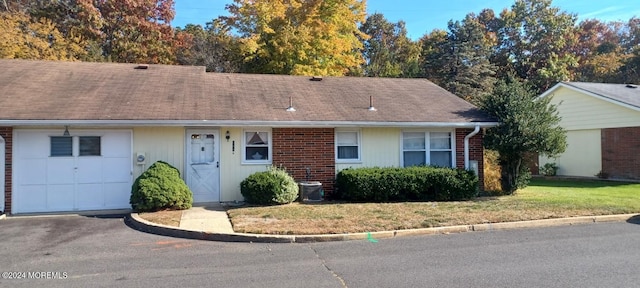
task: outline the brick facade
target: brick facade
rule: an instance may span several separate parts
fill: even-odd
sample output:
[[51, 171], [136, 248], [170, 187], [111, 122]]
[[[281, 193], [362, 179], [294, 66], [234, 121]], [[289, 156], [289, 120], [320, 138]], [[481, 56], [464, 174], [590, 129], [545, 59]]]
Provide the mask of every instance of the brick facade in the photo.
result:
[[4, 192], [5, 206], [5, 214], [11, 214], [12, 186], [12, 150], [13, 140], [12, 142], [13, 128], [11, 127], [0, 127], [0, 135], [4, 139], [5, 143], [5, 188]]
[[[478, 163], [478, 167], [479, 187], [481, 191], [484, 190], [484, 175], [483, 168], [484, 170], [483, 151], [483, 132], [481, 129], [480, 132], [469, 139], [469, 160], [476, 160]], [[455, 135], [456, 151], [456, 167], [464, 168], [464, 138], [474, 130], [472, 129], [456, 129]]]
[[273, 162], [273, 166], [284, 167], [294, 178], [298, 182], [306, 180], [306, 167], [310, 168], [310, 181], [320, 181], [327, 196], [333, 191], [333, 185], [335, 178], [335, 165], [334, 128], [273, 128], [272, 132]]
[[627, 127], [625, 128], [610, 128], [601, 130], [601, 144], [602, 172], [610, 178], [627, 179], [640, 179], [640, 127]]

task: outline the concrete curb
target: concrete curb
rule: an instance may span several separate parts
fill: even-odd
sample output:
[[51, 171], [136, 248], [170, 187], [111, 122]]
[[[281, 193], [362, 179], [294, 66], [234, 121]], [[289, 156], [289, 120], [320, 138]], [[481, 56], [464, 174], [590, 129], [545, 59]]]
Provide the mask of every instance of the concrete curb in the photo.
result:
[[588, 216], [513, 222], [493, 223], [427, 228], [361, 233], [306, 235], [280, 235], [237, 233], [215, 233], [182, 229], [175, 227], [153, 223], [141, 218], [137, 213], [132, 213], [125, 220], [130, 226], [140, 231], [160, 235], [180, 238], [227, 242], [287, 243], [302, 243], [359, 240], [372, 239], [382, 239], [409, 236], [445, 234], [479, 231], [484, 231], [529, 228], [551, 227], [604, 222], [619, 222], [626, 221], [640, 214], [630, 214], [595, 216]]

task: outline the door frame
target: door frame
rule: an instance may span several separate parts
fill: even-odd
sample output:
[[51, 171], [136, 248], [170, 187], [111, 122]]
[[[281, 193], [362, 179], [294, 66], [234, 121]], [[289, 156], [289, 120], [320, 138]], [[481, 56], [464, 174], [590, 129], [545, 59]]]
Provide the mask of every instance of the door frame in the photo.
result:
[[[221, 197], [221, 193], [220, 160], [220, 146], [222, 142], [220, 140], [220, 128], [202, 127], [186, 127], [184, 137], [185, 144], [184, 157], [184, 176], [185, 182], [190, 190], [191, 188], [189, 186], [191, 169], [189, 167], [191, 160], [191, 149], [190, 136], [192, 133], [209, 134], [215, 134], [214, 143], [214, 161], [218, 163], [217, 168], [217, 173], [215, 177], [216, 183], [214, 183], [214, 188], [218, 191], [214, 191], [214, 193], [217, 192], [217, 197], [214, 195], [212, 202], [220, 202]], [[199, 202], [194, 202], [195, 203], [201, 203]]]

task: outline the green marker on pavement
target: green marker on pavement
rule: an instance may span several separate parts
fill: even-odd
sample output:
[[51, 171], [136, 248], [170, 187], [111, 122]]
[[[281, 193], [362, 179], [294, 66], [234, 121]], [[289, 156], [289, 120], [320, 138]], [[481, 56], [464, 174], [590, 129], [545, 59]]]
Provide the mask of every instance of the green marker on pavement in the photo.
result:
[[368, 232], [367, 236], [367, 240], [372, 243], [376, 243], [379, 241], [375, 239], [374, 239], [371, 234], [371, 232]]

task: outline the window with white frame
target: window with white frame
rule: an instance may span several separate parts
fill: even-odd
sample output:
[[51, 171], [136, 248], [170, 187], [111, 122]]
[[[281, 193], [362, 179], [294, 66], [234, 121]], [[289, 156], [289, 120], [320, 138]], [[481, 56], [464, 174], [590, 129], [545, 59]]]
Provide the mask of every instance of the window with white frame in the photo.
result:
[[249, 130], [245, 130], [243, 142], [244, 146], [243, 151], [244, 153], [243, 158], [243, 162], [248, 163], [254, 163], [258, 164], [269, 163], [271, 162], [271, 149], [270, 132], [262, 130], [263, 131]]
[[335, 150], [336, 158], [336, 162], [348, 162], [359, 161], [361, 160], [360, 155], [360, 131], [341, 131], [337, 130], [335, 134], [336, 152]]
[[403, 165], [406, 167], [410, 166], [429, 165], [443, 167], [453, 167], [453, 149], [451, 132], [403, 132], [402, 137], [402, 147]]
[[[101, 136], [50, 136], [50, 156], [53, 157], [90, 156], [101, 156]], [[78, 141], [73, 141], [75, 137]]]

